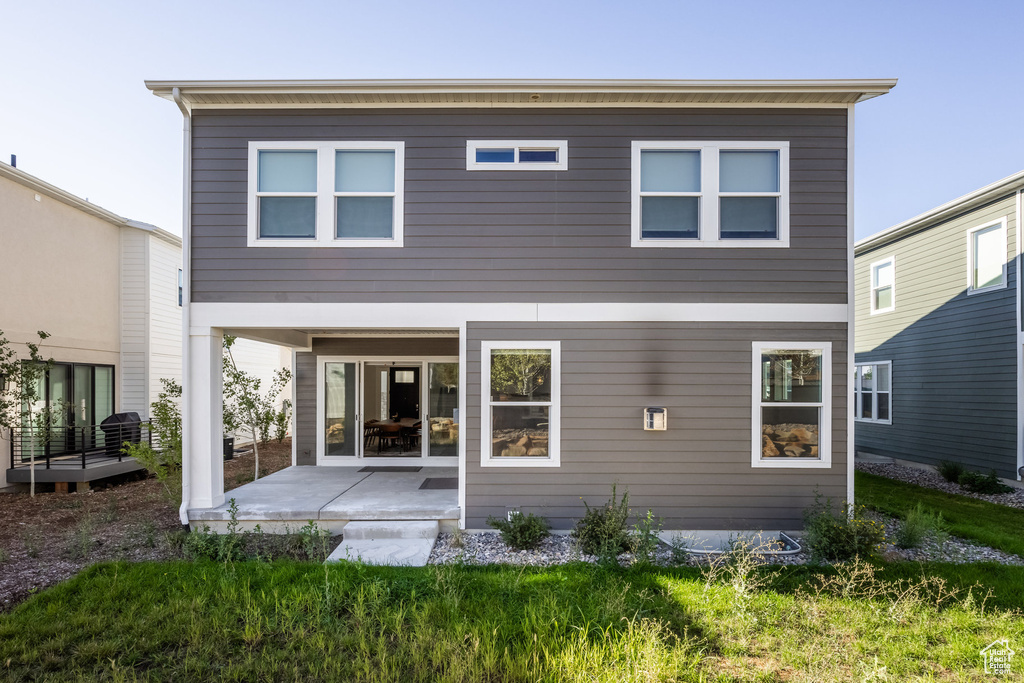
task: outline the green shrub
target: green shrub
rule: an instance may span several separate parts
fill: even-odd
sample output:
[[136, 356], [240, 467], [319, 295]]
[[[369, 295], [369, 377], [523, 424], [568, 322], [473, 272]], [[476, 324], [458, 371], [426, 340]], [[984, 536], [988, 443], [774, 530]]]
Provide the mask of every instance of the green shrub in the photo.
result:
[[810, 551], [812, 561], [844, 561], [859, 557], [871, 557], [884, 547], [885, 540], [884, 527], [877, 521], [865, 519], [863, 515], [865, 508], [844, 503], [835, 507], [830, 499], [823, 500], [819, 494], [816, 498], [815, 504], [804, 513], [805, 522], [804, 539]]
[[549, 525], [543, 517], [536, 516], [531, 513], [525, 515], [517, 510], [509, 513], [508, 519], [502, 519], [492, 516], [487, 519], [488, 526], [498, 530], [504, 543], [510, 547], [519, 550], [527, 550], [535, 548], [549, 535]]
[[972, 492], [982, 494], [999, 494], [1011, 492], [1013, 489], [1000, 481], [995, 471], [991, 470], [987, 476], [980, 473], [971, 471], [966, 471], [961, 474], [958, 480], [960, 486]]
[[960, 478], [966, 471], [964, 465], [958, 462], [942, 460], [937, 467], [938, 472], [947, 482], [954, 483], [958, 483]]
[[919, 501], [916, 506], [907, 512], [904, 519], [893, 536], [893, 541], [897, 547], [906, 549], [919, 547], [928, 539], [933, 538], [941, 542], [947, 535], [944, 522], [941, 513], [934, 513], [924, 507]]
[[656, 552], [660, 542], [659, 533], [662, 528], [663, 522], [661, 518], [656, 518], [649, 508], [645, 517], [639, 519], [633, 526], [633, 533], [631, 541], [635, 565], [646, 566], [652, 565], [656, 558]]
[[621, 500], [617, 501], [616, 485], [612, 485], [612, 497], [604, 506], [592, 508], [584, 501], [586, 508], [585, 516], [578, 521], [572, 533], [583, 551], [588, 554], [603, 556], [616, 556], [631, 549], [631, 542], [627, 521], [629, 515], [628, 500], [628, 491], [623, 494]]

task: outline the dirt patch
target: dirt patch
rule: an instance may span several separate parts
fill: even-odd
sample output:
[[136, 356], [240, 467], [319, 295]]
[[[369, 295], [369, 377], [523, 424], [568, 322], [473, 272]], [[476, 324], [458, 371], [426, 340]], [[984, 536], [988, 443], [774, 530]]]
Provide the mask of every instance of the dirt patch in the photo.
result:
[[[0, 494], [0, 605], [0, 611], [7, 611], [35, 592], [69, 578], [82, 569], [96, 562], [114, 560], [140, 561], [181, 558], [180, 539], [174, 539], [182, 530], [178, 515], [179, 501], [171, 501], [158, 481], [139, 473], [95, 483], [90, 491], [83, 493], [38, 493], [33, 499], [26, 493]], [[224, 463], [225, 490], [230, 490], [254, 479], [254, 456], [250, 450]], [[261, 477], [291, 465], [291, 442], [287, 438], [281, 445], [275, 442], [260, 448]]]

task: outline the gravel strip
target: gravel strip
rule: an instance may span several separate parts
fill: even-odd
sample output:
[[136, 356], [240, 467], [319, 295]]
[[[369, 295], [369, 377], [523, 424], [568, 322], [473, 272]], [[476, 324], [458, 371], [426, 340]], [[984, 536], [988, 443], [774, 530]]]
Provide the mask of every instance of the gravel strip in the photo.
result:
[[896, 480], [942, 491], [946, 493], [970, 497], [990, 502], [1020, 509], [1024, 509], [1024, 488], [1015, 488], [1012, 492], [1001, 494], [981, 494], [970, 492], [956, 484], [948, 482], [944, 479], [937, 472], [893, 463], [871, 463], [857, 462], [856, 468], [862, 471]]

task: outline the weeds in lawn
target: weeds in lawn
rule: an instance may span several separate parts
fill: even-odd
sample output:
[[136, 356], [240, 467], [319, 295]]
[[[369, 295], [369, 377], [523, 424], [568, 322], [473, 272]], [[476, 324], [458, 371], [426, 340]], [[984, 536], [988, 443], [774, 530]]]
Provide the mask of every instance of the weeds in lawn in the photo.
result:
[[949, 537], [941, 512], [935, 513], [925, 508], [919, 501], [916, 506], [908, 511], [893, 535], [894, 542], [897, 547], [906, 549], [920, 547], [928, 540], [933, 540], [942, 546]]
[[960, 476], [966, 472], [965, 466], [961, 463], [947, 460], [943, 460], [938, 464], [937, 469], [938, 473], [942, 476], [944, 480], [950, 483], [959, 483]]
[[633, 525], [633, 535], [631, 540], [634, 557], [634, 564], [641, 566], [650, 566], [654, 564], [657, 549], [660, 544], [659, 534], [663, 525], [663, 520], [654, 516], [653, 510], [648, 509], [646, 515]]

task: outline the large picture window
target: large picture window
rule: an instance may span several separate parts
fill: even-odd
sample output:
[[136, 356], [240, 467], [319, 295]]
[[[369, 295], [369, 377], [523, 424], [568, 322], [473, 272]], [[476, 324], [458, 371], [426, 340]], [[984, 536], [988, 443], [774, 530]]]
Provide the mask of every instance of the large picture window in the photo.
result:
[[789, 142], [751, 142], [663, 141], [659, 142], [632, 142], [632, 246], [645, 247], [728, 246], [786, 247], [789, 239]]
[[558, 342], [516, 342], [483, 342], [481, 357], [482, 389], [482, 466], [559, 466], [560, 381], [560, 346]]
[[1005, 288], [1007, 283], [1006, 273], [1007, 253], [1007, 236], [1006, 221], [1003, 219], [997, 222], [968, 230], [969, 272], [968, 294], [972, 294]]
[[855, 397], [855, 419], [859, 421], [886, 424], [892, 424], [891, 407], [891, 361], [874, 363], [858, 364], [855, 369], [854, 379]]
[[329, 142], [249, 142], [249, 161], [248, 246], [264, 246], [400, 247], [403, 243], [404, 142], [333, 141]]
[[753, 467], [829, 467], [831, 463], [830, 441], [831, 375], [831, 347], [830, 343], [754, 342], [753, 347]]

